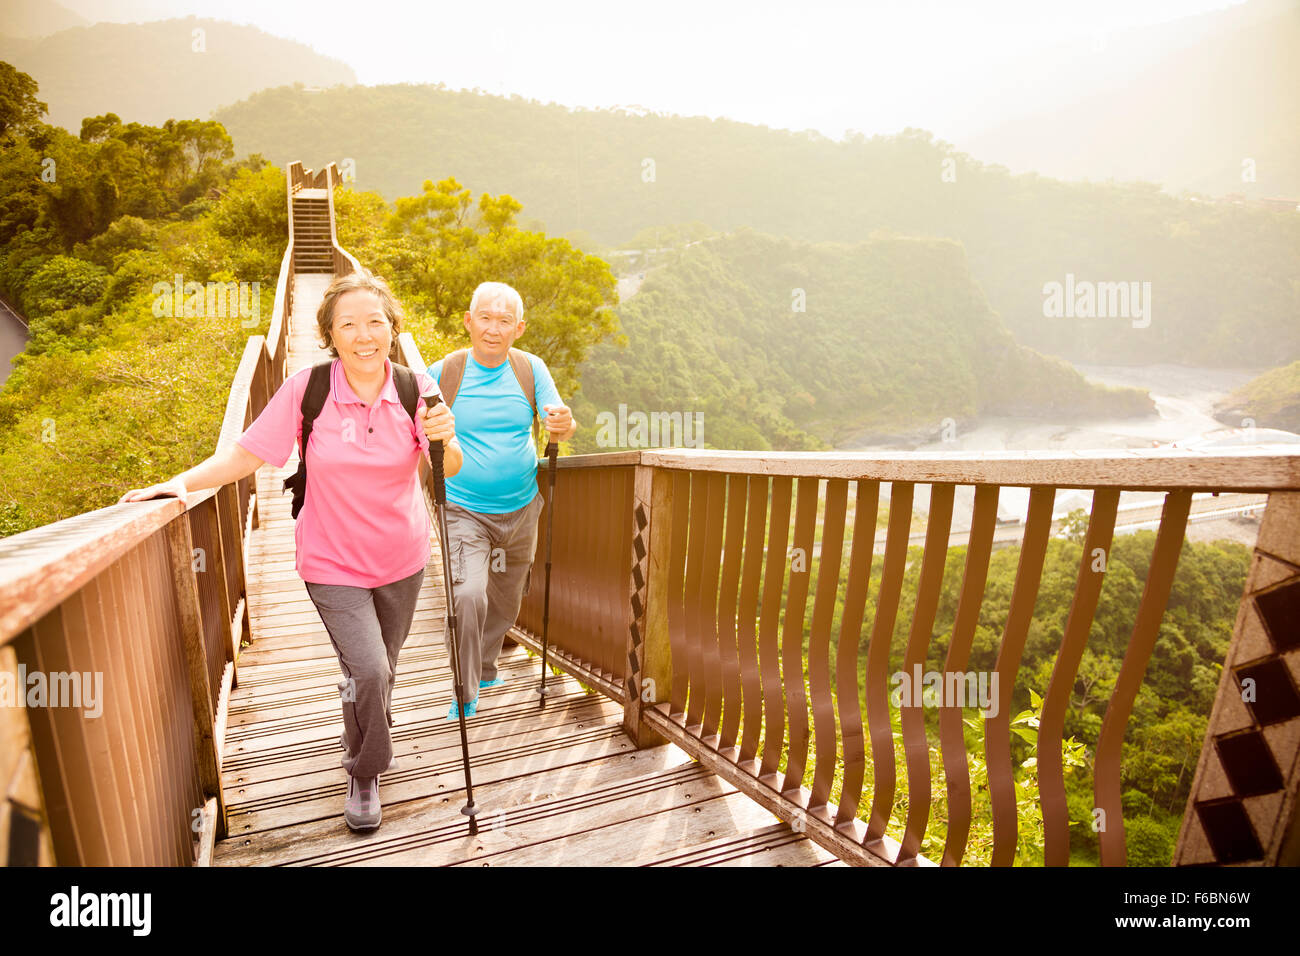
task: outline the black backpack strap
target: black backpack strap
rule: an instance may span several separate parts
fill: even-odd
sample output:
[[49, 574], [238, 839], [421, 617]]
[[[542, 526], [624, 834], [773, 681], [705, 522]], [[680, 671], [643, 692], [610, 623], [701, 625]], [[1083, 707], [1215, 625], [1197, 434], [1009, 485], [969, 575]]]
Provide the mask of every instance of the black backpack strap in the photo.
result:
[[330, 372], [333, 360], [316, 364], [311, 371], [301, 407], [302, 415], [302, 429], [300, 457], [305, 462], [305, 451], [315, 419], [318, 417], [330, 392]]
[[283, 491], [291, 491], [293, 495], [291, 510], [292, 517], [296, 519], [305, 499], [306, 477], [306, 451], [314, 421], [318, 416], [330, 391], [330, 371], [334, 360], [330, 360], [314, 365], [309, 375], [308, 383], [301, 404], [302, 421], [300, 443], [300, 460], [298, 468], [294, 475], [284, 481]]
[[416, 420], [417, 404], [419, 397], [419, 390], [418, 381], [413, 370], [404, 365], [393, 363], [392, 367], [395, 385], [402, 404], [408, 415], [414, 421]]

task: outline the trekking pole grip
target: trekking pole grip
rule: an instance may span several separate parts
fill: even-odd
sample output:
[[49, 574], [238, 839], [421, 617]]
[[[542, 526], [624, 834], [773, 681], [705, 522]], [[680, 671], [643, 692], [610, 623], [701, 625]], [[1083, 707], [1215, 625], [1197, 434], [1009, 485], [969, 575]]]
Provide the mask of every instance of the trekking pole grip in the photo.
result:
[[[434, 493], [435, 503], [440, 507], [445, 504], [444, 448], [442, 440], [435, 440], [429, 442], [429, 452], [434, 484]], [[423, 396], [428, 410], [430, 410], [441, 402], [441, 396], [437, 395]]]

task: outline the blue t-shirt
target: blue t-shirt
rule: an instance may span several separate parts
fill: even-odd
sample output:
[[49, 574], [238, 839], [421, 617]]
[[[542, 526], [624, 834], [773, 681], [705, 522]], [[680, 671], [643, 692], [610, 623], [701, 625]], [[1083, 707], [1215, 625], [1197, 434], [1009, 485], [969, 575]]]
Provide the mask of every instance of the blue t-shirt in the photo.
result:
[[[519, 510], [529, 504], [537, 492], [537, 452], [531, 435], [532, 409], [507, 358], [495, 369], [479, 364], [471, 351], [467, 356], [464, 374], [452, 407], [455, 418], [456, 438], [464, 456], [461, 471], [446, 480], [448, 501], [480, 514], [502, 514]], [[545, 406], [563, 404], [546, 364], [534, 354], [523, 352], [532, 367], [537, 413], [545, 422]], [[428, 367], [427, 374], [437, 381], [442, 370], [443, 359]]]

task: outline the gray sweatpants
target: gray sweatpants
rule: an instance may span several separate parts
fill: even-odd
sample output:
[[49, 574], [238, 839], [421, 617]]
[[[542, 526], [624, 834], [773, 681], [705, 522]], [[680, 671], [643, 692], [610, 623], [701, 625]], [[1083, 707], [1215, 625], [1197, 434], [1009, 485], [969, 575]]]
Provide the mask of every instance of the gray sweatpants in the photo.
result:
[[[457, 617], [464, 702], [477, 699], [480, 681], [490, 681], [497, 677], [497, 660], [502, 648], [506, 631], [515, 623], [527, 587], [538, 536], [538, 518], [546, 501], [539, 490], [531, 502], [519, 510], [502, 514], [480, 514], [450, 503], [445, 507], [452, 569], [455, 613]], [[451, 652], [449, 625], [444, 637], [449, 656]]]
[[386, 769], [394, 756], [389, 729], [392, 724], [391, 701], [399, 652], [408, 635], [425, 568], [406, 578], [374, 588], [304, 582], [325, 626], [345, 677], [339, 684], [347, 751], [341, 761], [345, 770], [359, 778], [374, 777]]

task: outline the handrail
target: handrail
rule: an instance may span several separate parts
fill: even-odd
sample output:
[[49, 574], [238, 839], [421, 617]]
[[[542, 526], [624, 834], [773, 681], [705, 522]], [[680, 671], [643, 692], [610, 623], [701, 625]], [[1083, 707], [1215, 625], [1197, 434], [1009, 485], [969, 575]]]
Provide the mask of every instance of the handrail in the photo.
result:
[[272, 315], [266, 336], [268, 353], [278, 366], [283, 369], [287, 348], [287, 333], [292, 304], [295, 232], [292, 200], [293, 188], [290, 181], [286, 201], [288, 208], [288, 240], [277, 279]]
[[1120, 487], [1135, 491], [1155, 491], [1182, 488], [1253, 493], [1295, 489], [1300, 482], [1300, 456], [1293, 445], [1280, 444], [1255, 448], [1225, 449], [1211, 454], [1204, 451], [1153, 449], [1149, 452], [1103, 450], [1092, 452], [970, 452], [766, 452], [671, 449], [628, 450], [570, 455], [557, 459], [557, 468], [566, 469], [627, 465], [773, 476], [839, 478], [853, 480], [942, 482], [1028, 487], [1046, 485], [1062, 488]]
[[[0, 638], [1, 647], [60, 603], [67, 594], [81, 586], [177, 518], [213, 498], [220, 490], [212, 488], [190, 493], [184, 505], [172, 497], [141, 503], [112, 505], [0, 539]], [[243, 356], [234, 376], [215, 451], [219, 451], [236, 441], [255, 415], [250, 399], [260, 362], [264, 359], [264, 338], [258, 335], [248, 338]], [[266, 396], [255, 406], [259, 409], [265, 405]]]
[[[860, 865], [959, 865], [968, 847], [972, 800], [960, 705], [938, 707], [941, 759], [931, 757], [922, 706], [898, 707], [910, 808], [898, 840], [887, 831], [897, 788], [888, 683], [891, 667], [925, 667], [951, 537], [967, 536], [964, 572], [944, 674], [966, 672], [994, 543], [999, 488], [1025, 485], [1031, 490], [1015, 584], [995, 668], [997, 711], [986, 717], [986, 755], [993, 824], [992, 864], [1007, 865], [1016, 857], [1017, 814], [1011, 748], [1012, 697], [1053, 525], [1052, 505], [1057, 488], [1094, 489], [1072, 608], [1040, 717], [1038, 770], [1048, 865], [1068, 863], [1069, 825], [1059, 748], [1068, 701], [1102, 588], [1095, 555], [1109, 554], [1121, 491], [1166, 493], [1145, 587], [1097, 747], [1094, 806], [1111, 825], [1100, 834], [1101, 862], [1113, 866], [1126, 860], [1119, 769], [1123, 734], [1158, 634], [1196, 491], [1269, 493], [1260, 542], [1300, 538], [1300, 456], [1291, 445], [1206, 452], [794, 453], [653, 449], [574, 456], [559, 459], [549, 637], [556, 664], [625, 707], [624, 729], [642, 745], [667, 739], [841, 858]], [[931, 495], [910, 637], [900, 659], [891, 647], [910, 542], [914, 485], [929, 484]], [[948, 841], [932, 862], [919, 851], [931, 817], [930, 779], [938, 767], [947, 781]], [[535, 587], [526, 598], [513, 635], [531, 647], [539, 643], [542, 596]], [[969, 529], [953, 529], [953, 496], [957, 485], [974, 487], [974, 509]], [[880, 483], [891, 483], [891, 509], [882, 557], [876, 557]], [[869, 636], [863, 629], [870, 570], [875, 560], [883, 560]], [[844, 626], [834, 651], [831, 620], [841, 600]], [[865, 684], [858, 677], [859, 647], [866, 652]], [[1281, 572], [1274, 570], [1255, 589], [1274, 587]], [[804, 668], [806, 684], [783, 677]], [[1232, 646], [1246, 639], [1242, 616]], [[862, 788], [866, 770], [873, 772], [874, 787]]]
[[[0, 540], [0, 665], [14, 682], [22, 674], [98, 676], [110, 690], [98, 719], [58, 706], [21, 708], [15, 728], [18, 753], [0, 751], [0, 768], [19, 768], [12, 779], [0, 780], [0, 793], [35, 793], [40, 805], [9, 808], [36, 820], [29, 846], [10, 845], [10, 860], [81, 865], [159, 864], [187, 865], [207, 857], [215, 840], [227, 832], [220, 779], [226, 710], [241, 643], [249, 636], [245, 570], [246, 540], [258, 523], [254, 478], [176, 498], [112, 505]], [[227, 449], [260, 412], [283, 381], [294, 269], [291, 214], [290, 235], [280, 267], [268, 337], [250, 336], [231, 384], [215, 450]], [[296, 162], [286, 172], [286, 203], [312, 178]], [[196, 845], [192, 825], [202, 822]]]
[[[645, 466], [772, 476], [842, 478], [850, 480], [940, 482], [1069, 488], [1121, 487], [1127, 490], [1169, 490], [1180, 488], [1257, 493], [1300, 488], [1300, 457], [1293, 444], [1219, 450], [1212, 453], [1198, 450], [1154, 449], [1147, 451], [1051, 451], [967, 452], [794, 452], [784, 453], [670, 449], [641, 450], [639, 462]], [[590, 456], [574, 456], [574, 465]]]
[[332, 163], [325, 169], [328, 175], [327, 195], [329, 214], [330, 238], [332, 250], [334, 273], [337, 277], [364, 271], [360, 263], [355, 257], [340, 246], [337, 236], [336, 218], [334, 200], [334, 190], [338, 183], [336, 165]]
[[[67, 595], [181, 515], [192, 511], [218, 494], [220, 489], [206, 489], [189, 494], [183, 508], [173, 497], [144, 503], [115, 504], [0, 539], [0, 647], [59, 603]], [[264, 381], [272, 360], [264, 336], [250, 336], [232, 383], [215, 451], [220, 451], [234, 442], [262, 409], [276, 388]], [[142, 515], [142, 504], [151, 509]]]
[[[7, 645], [65, 598], [190, 508], [173, 498], [147, 502], [147, 509], [117, 505], [88, 512], [4, 538], [0, 540], [0, 646]], [[216, 493], [210, 489], [192, 496], [195, 505]]]

